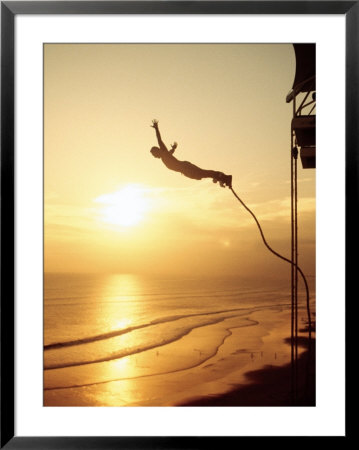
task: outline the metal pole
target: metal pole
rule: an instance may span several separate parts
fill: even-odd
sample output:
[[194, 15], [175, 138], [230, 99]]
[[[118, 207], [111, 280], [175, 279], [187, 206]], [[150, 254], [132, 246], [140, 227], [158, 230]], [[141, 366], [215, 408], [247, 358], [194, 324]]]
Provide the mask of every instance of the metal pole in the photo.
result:
[[298, 265], [298, 213], [297, 209], [298, 197], [297, 172], [297, 166], [298, 150], [296, 146], [294, 148], [294, 209], [294, 213], [295, 227], [294, 225], [295, 236], [294, 240], [295, 246], [295, 267], [294, 265], [295, 273], [295, 278], [294, 276], [295, 284], [295, 290], [294, 294], [295, 302], [294, 300], [295, 308], [295, 395], [297, 401], [298, 377], [298, 269], [297, 271]]
[[[294, 375], [295, 371], [294, 348], [294, 266], [295, 265], [291, 264], [291, 393], [292, 403], [294, 403], [295, 397], [295, 379]], [[293, 206], [294, 199], [293, 190], [294, 186], [293, 173], [293, 155], [294, 139], [293, 130], [291, 126], [291, 143], [290, 156], [291, 178], [291, 260], [294, 264], [294, 204]], [[295, 117], [295, 97], [293, 100], [293, 117]]]

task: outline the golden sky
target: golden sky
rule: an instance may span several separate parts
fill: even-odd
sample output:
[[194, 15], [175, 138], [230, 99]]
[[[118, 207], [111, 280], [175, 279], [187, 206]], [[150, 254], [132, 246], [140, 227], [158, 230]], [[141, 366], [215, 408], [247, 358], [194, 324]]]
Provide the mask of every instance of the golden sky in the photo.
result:
[[[278, 253], [290, 258], [290, 126], [293, 106], [284, 101], [294, 81], [295, 61], [293, 46], [288, 44], [46, 44], [44, 50], [45, 272], [75, 272], [148, 273], [223, 276], [227, 274], [248, 277], [264, 274], [269, 277], [288, 277], [291, 266], [272, 255], [264, 246], [252, 217], [244, 210], [228, 188], [223, 189], [209, 179], [196, 181], [169, 170], [148, 152], [156, 143], [155, 132], [150, 126], [152, 119], [158, 119], [161, 133], [166, 145], [177, 140], [176, 158], [188, 160], [206, 169], [219, 170], [233, 175], [233, 188], [258, 217], [268, 242]], [[315, 275], [315, 169], [303, 170], [299, 161], [299, 201], [300, 265], [306, 274]]]

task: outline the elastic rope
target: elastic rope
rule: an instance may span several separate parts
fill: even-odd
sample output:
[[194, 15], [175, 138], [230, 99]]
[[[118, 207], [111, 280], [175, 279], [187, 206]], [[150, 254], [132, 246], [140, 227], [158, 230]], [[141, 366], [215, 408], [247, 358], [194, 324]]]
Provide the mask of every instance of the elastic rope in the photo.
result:
[[237, 199], [247, 211], [251, 214], [255, 221], [257, 225], [261, 235], [263, 241], [265, 245], [268, 249], [271, 252], [279, 258], [287, 262], [296, 267], [296, 269], [301, 275], [305, 285], [306, 291], [306, 302], [308, 319], [308, 323], [309, 339], [311, 338], [311, 317], [309, 299], [309, 289], [307, 281], [305, 276], [300, 267], [287, 258], [281, 255], [272, 249], [269, 245], [266, 240], [260, 224], [255, 215], [240, 198], [233, 189], [231, 186], [230, 189], [234, 195]]

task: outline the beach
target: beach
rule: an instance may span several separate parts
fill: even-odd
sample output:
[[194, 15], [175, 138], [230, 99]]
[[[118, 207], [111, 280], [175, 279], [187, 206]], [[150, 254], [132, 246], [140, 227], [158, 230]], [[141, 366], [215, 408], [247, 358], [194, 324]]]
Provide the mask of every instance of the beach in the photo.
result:
[[[290, 294], [285, 284], [277, 287], [261, 286], [236, 280], [195, 280], [146, 278], [133, 275], [114, 275], [100, 278], [60, 276], [51, 275], [45, 279], [44, 396], [44, 406], [287, 406], [294, 402], [291, 391]], [[299, 309], [298, 393], [296, 404], [311, 406], [315, 405], [315, 390], [314, 339], [308, 365], [306, 321], [304, 302]], [[314, 299], [311, 307], [314, 314]]]
[[316, 402], [315, 387], [315, 340], [311, 340], [311, 351], [308, 353], [308, 342], [306, 339], [302, 344], [305, 351], [301, 353], [297, 364], [298, 378], [296, 387], [292, 388], [292, 367], [291, 362], [281, 366], [273, 365], [266, 365], [258, 369], [245, 372], [243, 382], [235, 386], [229, 391], [223, 394], [213, 395], [206, 398], [195, 398], [180, 406], [256, 406], [260, 407], [289, 406], [315, 406]]

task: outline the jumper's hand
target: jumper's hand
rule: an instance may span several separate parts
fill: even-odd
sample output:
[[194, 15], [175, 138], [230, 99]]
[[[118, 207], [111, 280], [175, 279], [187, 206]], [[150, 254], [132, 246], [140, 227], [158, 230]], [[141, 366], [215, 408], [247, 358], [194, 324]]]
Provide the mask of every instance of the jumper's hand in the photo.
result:
[[157, 119], [153, 119], [152, 122], [151, 128], [152, 127], [156, 129], [158, 129], [158, 125], [159, 121]]
[[171, 145], [171, 148], [173, 151], [177, 148], [178, 144], [179, 143], [175, 142]]

